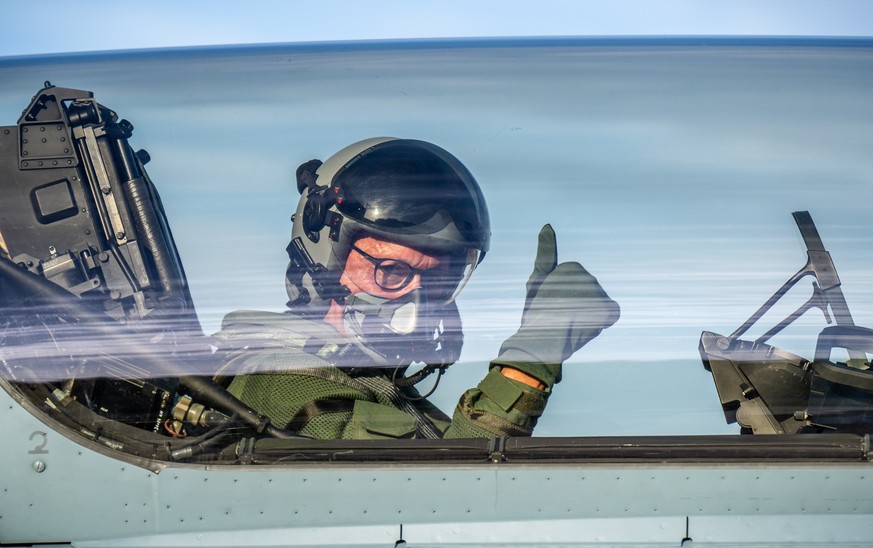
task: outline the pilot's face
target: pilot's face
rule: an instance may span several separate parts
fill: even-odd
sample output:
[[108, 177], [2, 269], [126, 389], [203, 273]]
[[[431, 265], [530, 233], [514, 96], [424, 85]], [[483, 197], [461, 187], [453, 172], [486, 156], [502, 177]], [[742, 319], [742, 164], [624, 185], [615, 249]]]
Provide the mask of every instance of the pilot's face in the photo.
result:
[[396, 299], [422, 286], [422, 272], [434, 272], [448, 268], [448, 260], [444, 257], [418, 250], [402, 244], [388, 241], [371, 236], [364, 236], [355, 240], [349, 254], [339, 282], [353, 293], [364, 292], [381, 298]]

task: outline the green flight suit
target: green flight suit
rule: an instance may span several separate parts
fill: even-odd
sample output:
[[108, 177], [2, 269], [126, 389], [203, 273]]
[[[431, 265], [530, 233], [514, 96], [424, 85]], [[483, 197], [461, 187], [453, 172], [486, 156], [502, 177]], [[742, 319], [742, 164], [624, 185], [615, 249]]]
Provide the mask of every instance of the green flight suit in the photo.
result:
[[[493, 362], [482, 382], [462, 395], [451, 419], [421, 396], [414, 388], [398, 388], [391, 380], [392, 368], [372, 367], [376, 364], [353, 344], [323, 322], [309, 320], [291, 313], [240, 311], [225, 316], [221, 331], [213, 337], [226, 365], [219, 374], [232, 379], [227, 390], [280, 427], [319, 439], [450, 438], [529, 436], [545, 406], [551, 387], [540, 390], [507, 378], [499, 372], [499, 364]], [[554, 378], [557, 365], [540, 366], [549, 372], [542, 377]]]

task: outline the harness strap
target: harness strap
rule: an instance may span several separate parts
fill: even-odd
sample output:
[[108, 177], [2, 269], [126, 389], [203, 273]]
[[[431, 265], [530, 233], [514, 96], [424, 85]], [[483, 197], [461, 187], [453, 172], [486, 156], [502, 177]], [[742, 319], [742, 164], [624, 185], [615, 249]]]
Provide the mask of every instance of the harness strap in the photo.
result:
[[442, 439], [442, 433], [409, 399], [408, 395], [395, 385], [393, 381], [383, 376], [370, 376], [366, 377], [357, 377], [356, 380], [360, 382], [390, 401], [393, 406], [405, 412], [415, 418], [417, 426], [416, 437], [427, 439]]
[[291, 419], [285, 428], [295, 432], [299, 432], [313, 419], [321, 414], [332, 413], [351, 412], [353, 408], [355, 400], [343, 400], [317, 400], [309, 402], [302, 407]]

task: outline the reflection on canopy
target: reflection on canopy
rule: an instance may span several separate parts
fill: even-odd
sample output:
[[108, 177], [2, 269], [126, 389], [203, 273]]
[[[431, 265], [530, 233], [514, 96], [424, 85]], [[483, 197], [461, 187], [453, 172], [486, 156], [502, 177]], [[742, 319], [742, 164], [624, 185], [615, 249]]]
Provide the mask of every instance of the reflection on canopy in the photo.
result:
[[[740, 335], [798, 356], [799, 402], [778, 393], [774, 423], [752, 400], [773, 408], [765, 389], [716, 393], [694, 358], [701, 329], [731, 333], [795, 267], [797, 255], [787, 211], [811, 208], [833, 255], [858, 324], [871, 325], [870, 241], [865, 198], [869, 174], [871, 60], [867, 48], [710, 48], [706, 58], [685, 47], [648, 48], [563, 45], [544, 49], [521, 43], [511, 51], [488, 49], [393, 51], [390, 64], [380, 51], [249, 50], [224, 57], [146, 54], [134, 60], [114, 56], [0, 65], [3, 110], [17, 113], [26, 90], [18, 88], [37, 73], [98, 88], [139, 122], [138, 136], [153, 151], [167, 213], [142, 167], [147, 158], [126, 147], [129, 130], [83, 94], [62, 97], [81, 117], [95, 116], [113, 128], [106, 136], [84, 135], [79, 155], [99, 152], [102, 160], [82, 162], [96, 199], [74, 193], [73, 175], [14, 175], [21, 203], [37, 213], [36, 226], [62, 225], [55, 238], [28, 245], [25, 238], [0, 226], [7, 259], [81, 297], [88, 307], [44, 304], [15, 284], [3, 283], [3, 377], [10, 382], [55, 384], [99, 410], [97, 381], [152, 380], [156, 400], [175, 397], [178, 377], [228, 377], [255, 372], [228, 358], [223, 340], [203, 336], [199, 320], [213, 333], [223, 315], [235, 308], [281, 310], [289, 204], [291, 166], [316, 153], [370, 134], [403, 134], [447, 143], [470, 163], [492, 207], [494, 245], [458, 303], [466, 342], [460, 361], [480, 373], [518, 323], [538, 227], [552, 221], [561, 235], [561, 257], [583, 261], [622, 306], [622, 320], [575, 359], [538, 431], [550, 434], [723, 432], [721, 410], [731, 421], [739, 408], [755, 407], [759, 413], [742, 424], [751, 430], [840, 427], [846, 422], [816, 421], [808, 391], [841, 380], [843, 369], [816, 368], [816, 339], [823, 325], [821, 314], [807, 314], [770, 339], [760, 332], [706, 339], [707, 353], [741, 350]], [[248, 351], [280, 350], [286, 342], [236, 323]], [[323, 347], [350, 343], [315, 321], [298, 337]], [[470, 379], [447, 380], [436, 395], [438, 407], [451, 408]], [[4, 171], [21, 168], [16, 129], [3, 141]], [[21, 124], [36, 131], [57, 120], [30, 105]], [[69, 222], [82, 205], [100, 219], [72, 231]], [[259, 364], [258, 373], [309, 367], [278, 360]], [[829, 332], [831, 342], [855, 345], [860, 332]], [[352, 351], [335, 358], [344, 369], [359, 366], [361, 356]], [[128, 189], [136, 189], [158, 207], [145, 213]], [[155, 86], [178, 81], [177, 94], [156, 93]], [[63, 150], [41, 150], [44, 162], [64, 158]], [[3, 223], [21, 209], [3, 202]], [[173, 251], [162, 258], [154, 245], [165, 245]], [[676, 415], [702, 417], [693, 426]], [[181, 252], [168, 234], [170, 218]], [[644, 379], [645, 387], [629, 386], [629, 379]], [[88, 388], [63, 385], [72, 378]], [[148, 235], [168, 242], [145, 244]], [[287, 69], [275, 71], [277, 54]]]

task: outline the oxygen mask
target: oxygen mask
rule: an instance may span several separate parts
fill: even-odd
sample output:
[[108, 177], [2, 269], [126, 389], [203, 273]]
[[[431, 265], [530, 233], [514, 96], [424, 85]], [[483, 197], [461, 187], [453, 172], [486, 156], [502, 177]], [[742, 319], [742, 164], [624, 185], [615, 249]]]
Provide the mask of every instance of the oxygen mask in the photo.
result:
[[419, 288], [393, 300], [366, 293], [355, 293], [346, 298], [344, 314], [344, 323], [346, 330], [366, 346], [384, 357], [388, 366], [408, 365], [415, 361], [422, 361], [436, 347], [440, 329], [441, 319], [440, 307], [429, 302], [425, 291]]

